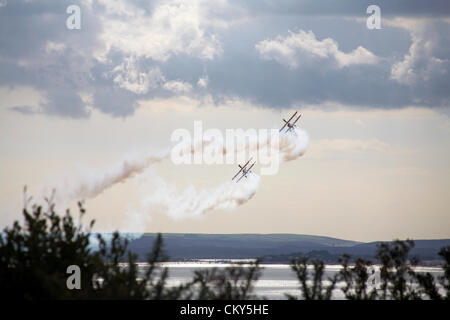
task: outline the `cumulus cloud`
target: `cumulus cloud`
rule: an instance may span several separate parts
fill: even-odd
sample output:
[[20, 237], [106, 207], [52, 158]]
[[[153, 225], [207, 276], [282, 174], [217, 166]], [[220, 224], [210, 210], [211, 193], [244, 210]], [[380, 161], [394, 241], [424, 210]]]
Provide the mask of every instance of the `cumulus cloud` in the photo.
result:
[[159, 87], [165, 80], [161, 70], [157, 67], [152, 68], [146, 72], [142, 72], [139, 68], [134, 57], [126, 58], [124, 62], [114, 68], [112, 72], [115, 75], [113, 81], [120, 87], [130, 91], [137, 94], [145, 94], [151, 89]]
[[197, 86], [201, 87], [202, 88], [206, 88], [208, 86], [209, 80], [207, 76], [206, 76], [199, 78], [197, 82]]
[[64, 51], [65, 47], [66, 47], [64, 43], [58, 42], [48, 41], [46, 45], [45, 50], [47, 54], [55, 53], [59, 53], [58, 54]]
[[[409, 19], [400, 19], [389, 22], [391, 25], [407, 29], [410, 33], [411, 37], [411, 45], [408, 52], [404, 55], [403, 60], [397, 62], [392, 65], [390, 78], [402, 84], [411, 85], [415, 85], [419, 83], [428, 82], [444, 77], [450, 78], [450, 60], [448, 55], [441, 56], [442, 45], [450, 40], [448, 33], [440, 32], [439, 27], [440, 23], [431, 21], [412, 21]], [[442, 22], [444, 27], [449, 27], [448, 23]]]
[[374, 64], [378, 62], [378, 58], [371, 52], [361, 46], [359, 46], [348, 54], [339, 50], [337, 42], [329, 37], [322, 40], [318, 40], [312, 31], [299, 30], [297, 33], [290, 31], [287, 37], [278, 36], [273, 40], [264, 40], [256, 44], [256, 48], [260, 54], [261, 58], [267, 60], [274, 60], [281, 64], [289, 66], [291, 68], [297, 68], [303, 62], [311, 58], [326, 59], [334, 59], [339, 68], [357, 64]]
[[[0, 85], [27, 85], [43, 91], [47, 101], [39, 106], [37, 112], [72, 117], [88, 117], [90, 107], [117, 116], [131, 115], [138, 105], [137, 100], [143, 97], [150, 97], [185, 94], [191, 91], [192, 86], [185, 78], [169, 76], [165, 77], [161, 67], [173, 57], [189, 57], [203, 61], [209, 61], [222, 54], [222, 47], [216, 32], [231, 25], [226, 19], [233, 11], [227, 1], [218, 0], [213, 3], [200, 1], [184, 2], [177, 0], [168, 0], [152, 2], [130, 1], [81, 1], [82, 23], [80, 31], [69, 31], [61, 24], [67, 17], [66, 11], [67, 3], [61, 2], [54, 4], [50, 1], [33, 2], [19, 1], [0, 9]], [[78, 98], [85, 91], [94, 98], [89, 106]], [[11, 110], [24, 113], [33, 113], [31, 109], [20, 107]]]
[[[31, 109], [20, 103], [11, 110], [24, 113], [43, 113], [69, 117], [89, 117], [91, 108], [116, 116], [130, 116], [139, 105], [138, 100], [181, 95], [206, 95], [215, 101], [235, 97], [272, 108], [287, 107], [303, 103], [319, 105], [327, 101], [355, 107], [396, 108], [411, 105], [421, 105], [431, 107], [448, 105], [450, 94], [448, 88], [450, 51], [448, 31], [448, 8], [440, 2], [435, 8], [418, 1], [409, 1], [408, 5], [382, 1], [383, 30], [368, 31], [357, 2], [324, 5], [314, 1], [286, 1], [275, 6], [273, 1], [237, 2], [233, 0], [196, 0], [185, 2], [179, 0], [129, 1], [84, 0], [79, 2], [82, 10], [82, 30], [70, 31], [65, 28], [67, 2], [16, 0], [0, 8], [0, 86], [28, 86], [40, 91], [45, 98], [37, 108]], [[401, 13], [409, 15], [407, 24], [403, 26], [388, 23]], [[80, 98], [85, 92], [93, 97], [89, 103]]]
[[164, 88], [170, 91], [181, 94], [190, 92], [192, 88], [192, 85], [186, 82], [180, 81], [169, 81], [164, 84]]
[[97, 52], [97, 58], [105, 60], [110, 50], [117, 50], [128, 55], [134, 55], [164, 62], [168, 60], [172, 55], [183, 54], [191, 55], [203, 59], [212, 59], [222, 53], [222, 47], [216, 35], [206, 31], [202, 24], [203, 20], [202, 12], [198, 1], [192, 1], [186, 2], [178, 0], [168, 1], [163, 1], [153, 8], [150, 14], [143, 8], [124, 0], [114, 1], [101, 0], [100, 2], [106, 9], [106, 14], [100, 17], [103, 27], [103, 31], [99, 36], [105, 46]]
[[188, 93], [192, 90], [192, 86], [190, 83], [179, 80], [167, 80], [161, 71], [159, 67], [151, 67], [148, 71], [143, 71], [141, 67], [137, 64], [136, 58], [132, 56], [125, 59], [122, 63], [118, 65], [110, 72], [105, 76], [110, 77], [112, 76], [115, 84], [124, 89], [136, 94], [146, 94], [152, 89], [163, 88], [176, 94], [183, 94]]

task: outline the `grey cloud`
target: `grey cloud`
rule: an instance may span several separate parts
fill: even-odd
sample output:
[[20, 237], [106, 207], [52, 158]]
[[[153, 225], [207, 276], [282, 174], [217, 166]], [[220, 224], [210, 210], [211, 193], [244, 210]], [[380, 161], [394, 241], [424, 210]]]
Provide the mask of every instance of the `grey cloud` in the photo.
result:
[[[187, 57], [173, 57], [162, 69], [164, 74], [193, 81], [202, 75], [202, 69], [206, 68], [209, 81], [208, 90], [216, 100], [220, 101], [229, 96], [238, 96], [269, 107], [289, 107], [299, 103], [316, 104], [327, 101], [333, 101], [354, 107], [379, 108], [396, 108], [416, 104], [422, 104], [430, 106], [441, 105], [447, 101], [449, 93], [443, 92], [444, 96], [438, 97], [430, 97], [431, 92], [420, 92], [391, 80], [390, 76], [392, 63], [403, 58], [403, 54], [408, 52], [410, 43], [409, 34], [402, 29], [392, 28], [381, 30], [384, 37], [375, 32], [353, 31], [366, 28], [357, 22], [345, 22], [345, 27], [338, 32], [333, 32], [333, 37], [340, 45], [345, 42], [345, 52], [351, 52], [359, 42], [353, 39], [345, 41], [349, 32], [360, 34], [368, 48], [380, 57], [381, 61], [374, 65], [355, 65], [340, 69], [333, 67], [333, 61], [327, 60], [305, 63], [296, 70], [270, 60], [261, 60], [259, 54], [254, 45], [262, 40], [279, 35], [287, 36], [287, 30], [295, 26], [306, 30], [311, 29], [322, 36], [317, 39], [323, 39], [323, 34], [330, 33], [326, 23], [328, 19], [321, 20], [315, 19], [313, 24], [308, 21], [300, 23], [293, 21], [292, 25], [286, 25], [284, 19], [281, 23], [272, 17], [269, 25], [262, 20], [252, 25], [250, 29], [237, 26], [221, 35], [225, 53], [221, 58], [203, 63]], [[273, 25], [277, 26], [277, 31], [270, 34], [266, 29]], [[376, 49], [382, 45], [391, 49]], [[429, 84], [434, 90], [438, 87], [434, 84]], [[397, 57], [390, 56], [393, 49]], [[280, 29], [279, 24], [284, 25]]]
[[[0, 10], [0, 84], [11, 86], [20, 85], [29, 85], [41, 91], [46, 98], [37, 109], [41, 112], [71, 117], [89, 117], [88, 107], [96, 108], [106, 113], [116, 116], [126, 116], [132, 114], [136, 108], [138, 99], [149, 98], [157, 96], [166, 97], [174, 95], [182, 83], [188, 89], [190, 84], [186, 80], [166, 78], [166, 81], [175, 80], [180, 82], [169, 82], [165, 89], [162, 84], [145, 94], [138, 94], [148, 90], [131, 91], [120, 87], [120, 83], [114, 82], [114, 76], [111, 72], [134, 52], [121, 52], [114, 48], [108, 51], [104, 61], [97, 60], [93, 52], [103, 49], [105, 44], [99, 37], [103, 30], [100, 22], [107, 9], [100, 1], [92, 1], [92, 11], [81, 2], [67, 1], [38, 1], [34, 2], [18, 1], [11, 5], [7, 5]], [[81, 5], [81, 30], [68, 30], [64, 24], [67, 18], [66, 7], [73, 4]], [[144, 17], [152, 14], [160, 1], [149, 2], [136, 0], [127, 2], [127, 4], [144, 10]], [[160, 63], [144, 57], [138, 60], [139, 68], [136, 72], [146, 72]], [[193, 39], [193, 48], [189, 53], [204, 52], [198, 47], [204, 44], [199, 39]], [[80, 97], [82, 93], [90, 94], [93, 99], [92, 104], [88, 106]], [[10, 109], [19, 112], [27, 112], [32, 110], [19, 107]], [[205, 43], [207, 56], [214, 56], [209, 46]], [[202, 36], [201, 29], [196, 36]], [[163, 48], [163, 53], [168, 50], [171, 48]], [[118, 16], [119, 21], [124, 17]], [[187, 33], [188, 38], [193, 34]]]
[[[224, 53], [209, 60], [178, 50], [163, 61], [135, 54], [138, 82], [140, 73], [148, 74], [150, 70], [161, 70], [161, 80], [147, 90], [129, 90], [131, 86], [113, 80], [118, 74], [111, 72], [134, 54], [113, 47], [100, 62], [93, 53], [104, 45], [99, 36], [103, 30], [100, 20], [106, 9], [98, 1], [93, 1], [93, 12], [82, 6], [82, 29], [70, 31], [65, 28], [66, 7], [74, 1], [37, 1], [33, 2], [15, 1], [0, 9], [0, 86], [29, 85], [43, 92], [45, 98], [37, 110], [45, 113], [77, 118], [89, 116], [91, 107], [114, 116], [124, 117], [132, 114], [138, 106], [138, 100], [177, 95], [173, 80], [192, 86], [188, 94], [199, 97], [210, 94], [217, 101], [230, 97], [240, 97], [268, 107], [289, 107], [298, 103], [319, 104], [326, 101], [333, 101], [359, 108], [395, 108], [416, 104], [433, 107], [448, 104], [450, 95], [448, 87], [450, 73], [428, 67], [430, 56], [447, 62], [450, 58], [448, 23], [431, 20], [427, 28], [416, 34], [426, 41], [430, 41], [435, 45], [428, 56], [418, 51], [410, 66], [419, 75], [416, 83], [406, 83], [392, 79], [392, 66], [404, 61], [415, 39], [408, 30], [387, 25], [381, 30], [368, 30], [363, 23], [346, 17], [364, 17], [369, 1], [328, 1], [272, 1], [232, 2], [221, 11], [208, 6], [210, 22], [203, 31], [209, 36], [214, 34]], [[334, 60], [309, 60], [293, 69], [272, 60], [263, 60], [255, 45], [265, 40], [288, 36], [288, 31], [311, 30], [319, 41], [329, 37], [338, 43], [340, 52], [349, 53], [361, 46], [373, 53], [380, 60], [374, 65], [351, 64], [338, 69]], [[382, 16], [430, 16], [435, 13], [440, 17], [448, 16], [449, 6], [438, 0], [433, 7], [423, 1], [381, 1]], [[151, 15], [160, 2], [137, 0], [130, 2], [135, 6], [143, 9], [146, 15]], [[37, 111], [27, 106], [17, 106], [10, 109], [15, 112], [32, 113]], [[199, 78], [208, 76], [208, 87], [196, 86]], [[92, 101], [87, 103], [81, 99], [81, 93], [92, 96]], [[219, 25], [228, 20], [237, 20], [224, 27]]]
[[94, 94], [94, 107], [99, 109], [106, 113], [111, 114], [117, 116], [125, 116], [129, 115], [133, 113], [137, 106], [136, 95], [126, 90], [120, 88], [112, 87], [107, 87], [97, 87]]
[[68, 16], [66, 13], [66, 7], [77, 2], [68, 0], [56, 1], [47, 0], [26, 2], [28, 1], [8, 1], [8, 5], [0, 9], [0, 54], [2, 58], [38, 59], [41, 51], [45, 48], [45, 44], [49, 41], [62, 42], [69, 46], [80, 47], [84, 50], [90, 50], [96, 41], [96, 36], [100, 27], [98, 22], [98, 18], [80, 4], [82, 11], [82, 30], [68, 30], [66, 27], [66, 20]]
[[10, 110], [24, 114], [35, 114], [36, 112], [36, 111], [33, 107], [26, 105], [23, 105], [19, 106], [14, 106], [9, 108]]
[[[68, 30], [65, 23], [67, 18], [66, 9], [74, 1], [15, 1], [0, 9], [0, 83], [11, 86], [18, 85], [26, 85], [31, 86], [41, 91], [46, 99], [39, 107], [39, 112], [71, 117], [87, 117], [89, 113], [80, 97], [80, 92], [90, 87], [89, 70], [93, 62], [88, 53], [95, 48], [97, 34], [100, 29], [96, 17], [81, 5], [82, 9], [82, 30]], [[48, 43], [56, 44], [58, 49], [54, 52], [49, 52]], [[29, 108], [12, 108], [19, 112], [27, 112]]]
[[42, 112], [52, 114], [71, 117], [76, 118], [80, 118], [87, 117], [89, 114], [84, 103], [81, 99], [80, 96], [69, 87], [60, 87], [47, 92], [47, 97], [48, 102], [41, 104]]
[[286, 0], [275, 1], [267, 0], [254, 0], [246, 1], [232, 0], [232, 2], [245, 8], [249, 11], [255, 14], [270, 14], [320, 16], [353, 16], [362, 17], [366, 16], [366, 10], [369, 5], [377, 4], [381, 9], [382, 15], [391, 16], [433, 17], [446, 17], [450, 16], [450, 3], [446, 0], [433, 0], [429, 1], [417, 0], [380, 0], [376, 1], [368, 0]]

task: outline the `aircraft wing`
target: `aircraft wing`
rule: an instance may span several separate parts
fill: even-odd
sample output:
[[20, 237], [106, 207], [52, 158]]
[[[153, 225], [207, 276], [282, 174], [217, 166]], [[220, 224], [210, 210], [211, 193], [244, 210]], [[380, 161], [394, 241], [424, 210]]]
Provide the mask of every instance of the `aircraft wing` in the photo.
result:
[[239, 164], [240, 170], [238, 172], [232, 179], [233, 181], [239, 174], [239, 172], [240, 174], [242, 170], [243, 171], [251, 160], [252, 160], [252, 157], [251, 157], [244, 166], [240, 166]]
[[295, 113], [286, 121], [285, 119], [285, 124], [283, 126], [279, 131], [280, 132], [284, 129], [286, 125], [288, 125], [290, 121], [294, 118], [297, 113], [297, 111], [295, 111]]
[[256, 164], [256, 160], [246, 171], [242, 173], [241, 177], [236, 181], [236, 183], [238, 182], [249, 173], [251, 173], [250, 169]]
[[296, 125], [295, 124], [300, 118], [302, 114], [301, 113], [293, 123], [292, 125]]
[[248, 164], [252, 159], [252, 157], [250, 157], [250, 159], [246, 162], [242, 168], [244, 169], [244, 167], [245, 169]]
[[237, 172], [239, 173], [235, 173], [237, 174], [231, 179], [233, 180], [241, 173], [244, 168], [242, 168]]
[[244, 174], [240, 175], [242, 176], [235, 182], [237, 183], [246, 175]]
[[295, 112], [287, 122], [288, 123], [294, 118], [297, 113], [297, 111], [295, 111]]

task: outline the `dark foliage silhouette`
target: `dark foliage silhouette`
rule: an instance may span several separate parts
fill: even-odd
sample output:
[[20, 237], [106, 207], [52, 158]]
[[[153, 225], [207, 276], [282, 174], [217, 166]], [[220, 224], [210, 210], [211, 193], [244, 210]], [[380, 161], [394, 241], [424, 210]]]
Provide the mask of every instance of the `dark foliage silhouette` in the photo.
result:
[[[329, 282], [328, 286], [324, 287], [324, 263], [319, 260], [313, 260], [312, 263], [313, 268], [311, 272], [308, 267], [308, 259], [303, 257], [302, 258], [294, 259], [291, 264], [291, 268], [295, 273], [300, 284], [300, 288], [303, 300], [327, 300], [331, 299], [332, 293], [336, 285], [338, 279], [336, 274], [332, 278], [328, 278]], [[296, 299], [298, 298], [292, 295], [286, 295], [290, 299]], [[312, 283], [309, 283], [311, 279]]]
[[420, 289], [419, 289], [421, 296], [424, 296], [432, 300], [450, 300], [450, 247], [444, 247], [439, 251], [439, 255], [443, 258], [444, 262], [443, 266], [444, 274], [438, 277], [438, 281], [443, 289], [446, 293], [442, 296], [439, 292], [439, 289], [435, 278], [428, 272], [424, 274], [417, 273], [415, 276], [419, 285]]
[[371, 261], [366, 260], [358, 258], [355, 262], [354, 266], [349, 266], [350, 256], [345, 254], [341, 260], [342, 268], [339, 275], [339, 279], [343, 281], [345, 284], [342, 288], [342, 290], [345, 295], [346, 299], [353, 300], [373, 300], [377, 298], [377, 291], [375, 286], [370, 287], [368, 282], [370, 275], [369, 269], [372, 265]]
[[[80, 221], [76, 223], [68, 209], [63, 217], [57, 214], [52, 199], [46, 199], [46, 206], [30, 205], [31, 198], [27, 198], [25, 191], [25, 203], [23, 211], [23, 225], [16, 221], [12, 226], [4, 229], [0, 237], [0, 299], [24, 299], [31, 300], [54, 299], [192, 299], [244, 300], [261, 298], [254, 294], [255, 284], [263, 272], [258, 260], [245, 265], [239, 264], [224, 268], [209, 268], [195, 271], [192, 280], [178, 286], [168, 285], [169, 271], [162, 263], [169, 260], [164, 252], [162, 236], [158, 235], [144, 265], [137, 263], [137, 256], [128, 250], [128, 241], [115, 232], [109, 242], [100, 234], [96, 235], [97, 248], [93, 248], [92, 220], [86, 229], [81, 223], [85, 210], [82, 203], [78, 203]], [[299, 282], [300, 296], [286, 295], [289, 299], [322, 300], [332, 299], [334, 290], [342, 290], [347, 300], [393, 299], [398, 300], [423, 299], [450, 300], [450, 247], [442, 247], [439, 253], [443, 260], [443, 275], [435, 277], [431, 274], [414, 271], [418, 260], [410, 256], [410, 251], [414, 246], [414, 242], [396, 240], [389, 243], [379, 243], [375, 257], [375, 265], [371, 261], [358, 258], [352, 264], [350, 255], [343, 255], [340, 261], [342, 269], [332, 277], [325, 279], [326, 269], [323, 261], [314, 258], [309, 265], [307, 256], [292, 260], [291, 267]], [[67, 285], [67, 267], [75, 264], [81, 269], [80, 289], [70, 290]], [[379, 284], [370, 283], [375, 266], [379, 271]]]
[[[26, 197], [25, 207], [23, 211], [24, 227], [16, 221], [11, 228], [5, 228], [0, 240], [0, 278], [1, 298], [9, 299], [13, 298], [26, 299], [150, 299], [177, 298], [178, 289], [166, 289], [167, 269], [161, 268], [157, 264], [165, 259], [162, 249], [162, 240], [160, 234], [155, 242], [153, 250], [148, 257], [148, 267], [144, 274], [139, 274], [136, 262], [136, 255], [127, 251], [128, 241], [120, 237], [116, 231], [108, 244], [101, 234], [97, 234], [98, 250], [92, 250], [90, 240], [94, 220], [90, 221], [88, 229], [83, 228], [82, 224], [77, 225], [68, 210], [62, 218], [56, 214], [54, 205], [51, 200], [46, 199], [48, 209], [44, 210], [42, 206], [32, 205], [30, 210], [27, 208], [31, 199]], [[71, 265], [78, 265], [81, 270], [81, 290], [68, 290], [66, 280], [68, 276], [67, 267]], [[85, 213], [84, 205], [79, 201], [80, 222]]]
[[418, 299], [419, 297], [418, 292], [414, 289], [413, 282], [415, 273], [411, 267], [418, 263], [416, 258], [409, 259], [409, 252], [414, 246], [414, 242], [410, 240], [402, 241], [396, 240], [391, 243], [383, 243], [379, 244], [376, 256], [381, 265], [380, 269], [381, 289], [381, 298], [384, 299], [390, 298], [396, 300], [403, 300]]
[[258, 260], [248, 266], [242, 265], [238, 265], [221, 269], [217, 268], [209, 268], [205, 270], [198, 270], [194, 272], [194, 277], [192, 281], [192, 298], [203, 300], [207, 299], [222, 300], [239, 300], [256, 299], [256, 296], [252, 294], [256, 280], [258, 280], [261, 274], [261, 270]]
[[[25, 191], [24, 226], [15, 221], [11, 228], [5, 228], [0, 238], [0, 299], [142, 299], [248, 299], [252, 296], [253, 285], [260, 275], [260, 268], [257, 261], [249, 267], [235, 265], [224, 270], [214, 269], [206, 271], [197, 271], [192, 281], [178, 286], [167, 286], [168, 270], [160, 264], [168, 259], [163, 250], [163, 240], [159, 234], [148, 257], [146, 266], [139, 268], [136, 255], [127, 250], [128, 240], [121, 238], [119, 233], [115, 232], [110, 241], [106, 241], [102, 235], [97, 234], [98, 249], [93, 250], [91, 243], [92, 236], [91, 231], [95, 221], [90, 221], [88, 229], [83, 228], [82, 224], [77, 225], [69, 211], [62, 217], [56, 214], [52, 199], [47, 199], [46, 211], [42, 206], [34, 205], [27, 209], [32, 198], [27, 198]], [[81, 290], [69, 290], [66, 283], [68, 275], [66, 268], [71, 265], [77, 265], [81, 270]], [[85, 213], [84, 205], [79, 202], [80, 222]]]

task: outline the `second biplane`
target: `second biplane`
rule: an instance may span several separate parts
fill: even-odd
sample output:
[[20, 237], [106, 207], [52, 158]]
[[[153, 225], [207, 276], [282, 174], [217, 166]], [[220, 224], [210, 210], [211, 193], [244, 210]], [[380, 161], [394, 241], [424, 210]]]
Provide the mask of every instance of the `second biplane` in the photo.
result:
[[251, 168], [255, 165], [256, 161], [248, 168], [247, 167], [247, 166], [250, 162], [252, 159], [251, 157], [244, 166], [238, 165], [240, 169], [238, 172], [232, 179], [233, 180], [241, 174], [241, 175], [236, 181], [236, 183], [240, 181], [243, 177], [247, 178], [247, 174], [250, 173], [251, 173]]

